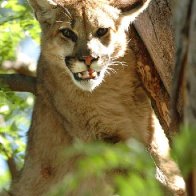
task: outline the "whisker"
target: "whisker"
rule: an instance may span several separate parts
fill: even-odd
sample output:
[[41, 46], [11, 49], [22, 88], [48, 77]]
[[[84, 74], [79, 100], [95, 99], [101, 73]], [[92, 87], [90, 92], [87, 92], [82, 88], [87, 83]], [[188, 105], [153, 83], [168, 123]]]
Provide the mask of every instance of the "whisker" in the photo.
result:
[[56, 23], [62, 23], [64, 21], [56, 21]]
[[73, 20], [71, 15], [68, 9], [64, 7], [65, 6], [61, 3], [58, 3], [58, 7], [59, 5], [62, 9], [63, 7], [64, 12], [63, 13], [71, 20]]
[[116, 70], [112, 69], [114, 68], [108, 67], [107, 69], [108, 73], [110, 71], [113, 73], [117, 73]]
[[129, 43], [132, 39], [129, 39], [127, 42], [128, 45]]
[[72, 18], [72, 16], [68, 9], [64, 7], [64, 11], [65, 10], [67, 15], [68, 15], [71, 20]]
[[67, 13], [68, 12], [63, 12], [68, 18], [72, 20], [72, 16], [71, 18]]
[[114, 66], [118, 66], [119, 65], [124, 66], [128, 66], [126, 62], [122, 61], [118, 61], [114, 60], [113, 61], [109, 61], [108, 65], [111, 66], [111, 65]]

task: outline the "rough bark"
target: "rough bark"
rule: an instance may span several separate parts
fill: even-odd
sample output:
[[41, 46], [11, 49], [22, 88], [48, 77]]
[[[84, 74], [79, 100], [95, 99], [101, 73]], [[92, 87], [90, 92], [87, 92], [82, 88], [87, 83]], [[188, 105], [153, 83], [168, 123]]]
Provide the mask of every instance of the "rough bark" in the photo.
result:
[[129, 33], [131, 40], [129, 44], [130, 46], [134, 51], [136, 55], [137, 59], [137, 70], [139, 75], [148, 94], [151, 99], [152, 104], [156, 113], [159, 118], [161, 124], [168, 136], [169, 132], [170, 120], [169, 109], [169, 105], [170, 97], [156, 69], [155, 65], [151, 59], [151, 58], [144, 44], [137, 33], [133, 26], [129, 32]]
[[[189, 126], [191, 125], [195, 130], [196, 118], [196, 104], [195, 100], [196, 94], [196, 59], [195, 55], [196, 51], [196, 15], [194, 11], [196, 8], [196, 0], [170, 1], [165, 0], [154, 0], [151, 4], [147, 12], [143, 13], [134, 24], [136, 29], [144, 43], [150, 55], [150, 57], [148, 56], [147, 52], [143, 52], [145, 47], [136, 41], [136, 48], [138, 48], [137, 54], [138, 60], [138, 70], [145, 87], [151, 98], [153, 103], [155, 103], [155, 109], [161, 122], [168, 122], [161, 125], [168, 125], [163, 127], [167, 132], [169, 129], [169, 134], [172, 135], [177, 131], [180, 123], [184, 123]], [[195, 172], [192, 172], [187, 182], [189, 195], [196, 195], [195, 189], [196, 185], [195, 176]], [[169, 112], [168, 119], [166, 115], [162, 112], [161, 101], [166, 105]], [[134, 38], [131, 40], [133, 41], [137, 40], [135, 35], [132, 34]], [[153, 96], [159, 94], [162, 92], [160, 96]], [[158, 84], [163, 84], [163, 86], [157, 85]], [[153, 60], [150, 62], [150, 58]]]
[[[196, 131], [196, 72], [196, 55], [195, 57], [196, 51], [196, 12], [195, 14], [196, 6], [196, 0], [185, 0], [181, 1], [175, 1], [173, 5], [173, 20], [175, 27], [176, 49], [176, 74], [177, 72], [174, 82], [174, 90], [175, 100], [179, 97], [184, 97], [184, 106], [182, 111], [183, 113], [183, 121], [186, 126], [190, 128], [189, 132], [190, 131]], [[194, 169], [187, 179], [187, 188], [190, 196], [196, 195], [196, 172]], [[183, 89], [180, 91], [177, 89]]]
[[[142, 67], [140, 62], [138, 65], [138, 68], [145, 70], [149, 69], [148, 74], [143, 71], [142, 78], [146, 77], [147, 75], [151, 74], [152, 76], [150, 80], [146, 78], [144, 84], [151, 97], [154, 104], [155, 111], [157, 111], [157, 115], [164, 129], [168, 136], [173, 135], [178, 129], [179, 122], [181, 121], [182, 109], [182, 103], [181, 99], [176, 100], [178, 103], [176, 108], [175, 106], [171, 112], [171, 97], [173, 96], [172, 91], [172, 86], [175, 67], [175, 49], [174, 28], [171, 22], [171, 18], [172, 14], [171, 9], [171, 3], [166, 0], [155, 0], [157, 1], [152, 1], [147, 11], [140, 15], [134, 24], [135, 27], [138, 33], [145, 45], [149, 53], [148, 58], [153, 63], [143, 63]], [[143, 56], [145, 55], [140, 54], [138, 58], [144, 61]], [[156, 85], [156, 89], [152, 87]], [[176, 115], [171, 115], [174, 113]]]
[[171, 17], [171, 13], [170, 4], [165, 0], [155, 0], [151, 2], [151, 3], [147, 11], [140, 15], [138, 19], [134, 24], [136, 29], [146, 46], [150, 54], [158, 72], [169, 95], [171, 95], [172, 83], [172, 79], [174, 68], [175, 63], [174, 62], [174, 51], [175, 53], [174, 44], [174, 35], [170, 21]]

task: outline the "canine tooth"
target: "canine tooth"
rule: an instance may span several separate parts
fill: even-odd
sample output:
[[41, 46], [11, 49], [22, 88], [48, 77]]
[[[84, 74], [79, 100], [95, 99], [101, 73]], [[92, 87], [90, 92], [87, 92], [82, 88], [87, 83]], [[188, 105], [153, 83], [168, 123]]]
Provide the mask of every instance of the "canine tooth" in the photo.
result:
[[92, 77], [96, 77], [97, 76], [97, 72], [95, 70], [92, 74]]
[[82, 74], [80, 73], [78, 73], [78, 77], [81, 78], [82, 78]]
[[83, 72], [83, 77], [89, 77], [89, 75], [88, 71], [84, 71], [86, 72]]

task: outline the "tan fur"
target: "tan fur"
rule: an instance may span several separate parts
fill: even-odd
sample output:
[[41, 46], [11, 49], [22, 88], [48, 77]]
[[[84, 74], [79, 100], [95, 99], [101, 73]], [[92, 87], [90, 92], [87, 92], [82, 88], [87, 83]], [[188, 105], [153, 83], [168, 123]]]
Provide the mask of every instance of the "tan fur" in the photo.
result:
[[[113, 7], [115, 2], [103, 0], [69, 1], [55, 1], [50, 4], [45, 0], [40, 1], [32, 0], [30, 2], [34, 9], [37, 17], [41, 24], [43, 32], [42, 39], [42, 47], [37, 74], [38, 79], [37, 84], [37, 95], [34, 108], [32, 123], [29, 133], [29, 137], [27, 150], [24, 167], [18, 180], [12, 184], [11, 193], [15, 196], [38, 196], [47, 195], [47, 192], [57, 183], [61, 181], [68, 171], [72, 170], [75, 160], [67, 160], [63, 157], [61, 152], [72, 144], [77, 139], [87, 142], [99, 140], [111, 141], [112, 142], [125, 141], [133, 137], [142, 142], [150, 148], [162, 171], [164, 173], [165, 169], [161, 162], [163, 160], [170, 161], [174, 164], [169, 158], [168, 153], [169, 149], [168, 142], [164, 134], [162, 128], [154, 131], [152, 115], [153, 113], [150, 102], [143, 89], [135, 69], [135, 57], [131, 50], [126, 51], [127, 45], [127, 40], [125, 32], [125, 19], [131, 22], [133, 12], [135, 17], [137, 12], [130, 11], [130, 16], [126, 13], [121, 14], [120, 7]], [[74, 80], [71, 72], [76, 70], [83, 69], [76, 66], [79, 62], [76, 56], [88, 54], [99, 58], [97, 62], [91, 64], [93, 69], [108, 69], [109, 65], [108, 60], [108, 56], [115, 58], [111, 66], [113, 71], [104, 72], [103, 80], [94, 88], [85, 90], [79, 87]], [[92, 195], [111, 195], [110, 191], [99, 189], [99, 193], [96, 193], [97, 188], [102, 186], [102, 182], [98, 182], [94, 179], [87, 179], [73, 195], [84, 195], [85, 190], [91, 191]], [[63, 37], [59, 29], [70, 27], [78, 35], [78, 41], [75, 43], [69, 39]], [[101, 27], [111, 27], [109, 34], [100, 38], [95, 38], [95, 31]], [[71, 68], [66, 67], [65, 57], [70, 55], [74, 56]], [[167, 171], [166, 182], [171, 190], [174, 182], [170, 182], [170, 172]], [[103, 53], [104, 49], [111, 54], [104, 56]], [[161, 133], [162, 143], [159, 143], [160, 138], [158, 132]], [[175, 175], [179, 175], [175, 165]], [[177, 186], [176, 190], [181, 189]], [[127, 65], [121, 65], [122, 62]], [[141, 9], [145, 9], [142, 5]]]

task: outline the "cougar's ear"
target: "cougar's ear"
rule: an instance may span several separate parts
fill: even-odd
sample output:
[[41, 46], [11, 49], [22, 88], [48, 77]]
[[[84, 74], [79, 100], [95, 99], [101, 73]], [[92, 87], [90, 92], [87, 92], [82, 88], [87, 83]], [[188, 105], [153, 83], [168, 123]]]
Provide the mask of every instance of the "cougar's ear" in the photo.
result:
[[112, 5], [113, 6], [121, 10], [120, 21], [121, 19], [121, 24], [122, 24], [124, 28], [128, 28], [129, 24], [135, 20], [138, 15], [144, 11], [147, 7], [151, 0], [110, 0], [110, 1]]
[[55, 15], [56, 11], [55, 8], [57, 8], [57, 4], [55, 0], [28, 0], [29, 2], [29, 3], [33, 9], [35, 14], [36, 19], [41, 23], [53, 23], [53, 22], [55, 19]]

